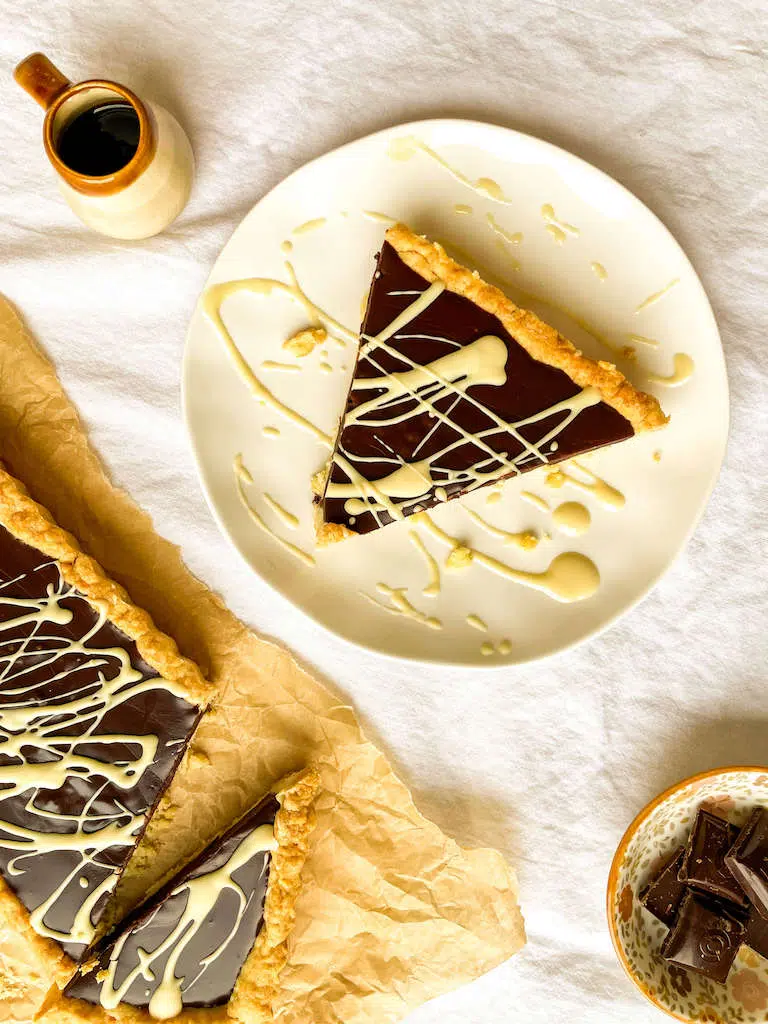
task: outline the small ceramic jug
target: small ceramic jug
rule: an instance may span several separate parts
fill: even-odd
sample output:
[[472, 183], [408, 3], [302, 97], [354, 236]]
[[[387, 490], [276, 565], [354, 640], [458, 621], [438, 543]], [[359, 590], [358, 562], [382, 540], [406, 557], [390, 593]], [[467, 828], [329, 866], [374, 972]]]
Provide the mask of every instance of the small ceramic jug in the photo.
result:
[[[46, 110], [43, 129], [44, 147], [49, 160], [59, 177], [61, 191], [73, 211], [88, 225], [102, 234], [125, 239], [147, 238], [160, 232], [176, 218], [187, 202], [194, 177], [194, 161], [190, 144], [183, 130], [174, 117], [159, 105], [142, 101], [129, 89], [108, 80], [90, 80], [72, 84], [42, 53], [34, 53], [20, 63], [14, 73], [15, 80]], [[59, 156], [58, 143], [63, 131], [84, 112], [111, 103], [130, 104], [139, 120], [138, 144], [129, 161], [110, 174], [96, 176], [82, 173], [67, 165]]]

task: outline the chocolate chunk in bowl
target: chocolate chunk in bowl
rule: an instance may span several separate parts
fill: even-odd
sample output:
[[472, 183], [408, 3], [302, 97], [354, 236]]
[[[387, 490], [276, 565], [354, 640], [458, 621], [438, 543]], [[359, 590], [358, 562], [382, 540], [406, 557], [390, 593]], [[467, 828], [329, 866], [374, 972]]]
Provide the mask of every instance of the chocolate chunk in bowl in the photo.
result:
[[747, 894], [756, 911], [768, 920], [768, 810], [764, 808], [757, 808], [742, 829], [725, 858], [725, 866]]
[[671, 930], [640, 899], [645, 899], [681, 847], [686, 847], [699, 810], [704, 809], [740, 829], [756, 807], [768, 807], [768, 768], [747, 766], [723, 768], [683, 780], [651, 801], [634, 819], [620, 842], [610, 870], [607, 897], [609, 931], [620, 963], [634, 984], [657, 1007], [683, 1021], [716, 1020], [746, 1024], [765, 1024], [767, 1006], [754, 993], [768, 992], [768, 961], [760, 954], [768, 945], [754, 911], [691, 889], [695, 896], [734, 919], [745, 929], [724, 983], [663, 958], [661, 950]]

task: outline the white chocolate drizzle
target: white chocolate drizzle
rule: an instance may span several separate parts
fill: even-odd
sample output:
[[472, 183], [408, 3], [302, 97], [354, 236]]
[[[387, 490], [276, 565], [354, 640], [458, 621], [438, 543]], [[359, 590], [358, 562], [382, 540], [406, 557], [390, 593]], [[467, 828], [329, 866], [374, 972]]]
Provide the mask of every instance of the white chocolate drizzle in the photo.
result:
[[546, 229], [551, 236], [558, 244], [562, 244], [566, 241], [568, 236], [578, 237], [580, 233], [579, 229], [573, 225], [559, 219], [556, 215], [552, 204], [544, 204], [541, 208], [541, 213], [546, 225]]
[[[107, 621], [106, 614], [64, 582], [56, 566], [57, 583], [48, 585], [45, 597], [17, 598], [25, 579], [56, 564], [51, 561], [0, 585], [0, 604], [17, 612], [0, 624], [0, 682], [4, 701], [0, 706], [0, 751], [13, 762], [0, 766], [3, 800], [28, 794], [25, 810], [41, 828], [0, 819], [0, 850], [17, 852], [6, 864], [9, 875], [22, 875], [31, 868], [27, 859], [53, 852], [75, 853], [78, 859], [51, 892], [30, 914], [30, 924], [38, 934], [63, 943], [90, 943], [95, 933], [90, 914], [103, 895], [113, 890], [121, 869], [96, 858], [108, 848], [135, 846], [150, 807], [137, 813], [118, 800], [114, 813], [100, 813], [93, 807], [109, 784], [125, 792], [133, 790], [157, 760], [158, 736], [99, 732], [105, 717], [141, 694], [164, 690], [182, 699], [187, 696], [180, 686], [158, 677], [144, 680], [123, 647], [103, 648], [92, 642]], [[46, 917], [75, 878], [83, 889], [90, 885], [85, 869], [90, 865], [105, 875], [79, 905], [67, 932], [47, 925]], [[38, 797], [67, 785], [89, 786], [92, 790], [80, 814], [57, 812], [37, 805]], [[63, 601], [87, 604], [97, 619], [80, 638], [65, 637], [45, 627], [69, 624], [74, 613]], [[128, 751], [116, 762], [110, 762], [108, 749], [111, 744], [127, 745]], [[96, 668], [96, 679], [79, 683], [78, 672]], [[4, 634], [24, 626], [31, 627], [26, 636], [5, 638]], [[44, 671], [44, 680], [30, 684], [25, 677]], [[48, 758], [43, 761], [29, 760], [31, 753]], [[104, 748], [103, 759], [93, 753], [93, 748]], [[41, 695], [59, 682], [54, 695]]]
[[553, 513], [553, 522], [560, 531], [570, 536], [579, 536], [587, 531], [591, 523], [591, 516], [589, 510], [579, 502], [565, 502], [556, 507]]
[[485, 198], [489, 198], [497, 202], [508, 205], [512, 204], [514, 200], [507, 197], [497, 182], [487, 177], [481, 177], [475, 180], [469, 178], [447, 161], [434, 150], [415, 136], [404, 136], [391, 139], [387, 151], [390, 158], [399, 162], [406, 161], [412, 158], [420, 151], [434, 161], [459, 182]]
[[426, 597], [436, 597], [440, 593], [441, 585], [440, 569], [437, 561], [428, 550], [418, 533], [414, 530], [409, 531], [409, 538], [414, 546], [423, 557], [426, 563], [429, 575], [429, 579], [427, 584], [422, 591], [422, 595]]
[[487, 222], [496, 235], [511, 245], [519, 245], [523, 240], [523, 232], [511, 232], [502, 227], [495, 218], [492, 212], [488, 212], [486, 215]]
[[647, 297], [635, 308], [634, 313], [638, 314], [650, 306], [654, 305], [667, 295], [671, 290], [677, 286], [680, 282], [680, 278], [675, 278], [664, 287], [658, 291], [651, 294]]
[[[222, 893], [229, 889], [237, 898], [237, 908], [230, 930], [219, 946], [203, 960], [201, 973], [225, 951], [228, 944], [235, 937], [250, 903], [249, 897], [234, 879], [236, 872], [256, 856], [277, 848], [272, 825], [265, 824], [256, 828], [242, 839], [225, 864], [217, 869], [187, 880], [172, 890], [167, 899], [186, 894], [186, 905], [174, 928], [158, 947], [150, 952], [139, 949], [139, 962], [116, 987], [116, 974], [121, 953], [126, 940], [140, 929], [127, 929], [113, 947], [100, 990], [100, 1004], [107, 1010], [115, 1010], [139, 976], [152, 983], [157, 977], [152, 965], [167, 956], [158, 985], [151, 997], [148, 1008], [151, 1017], [162, 1020], [173, 1018], [182, 1012], [185, 981], [190, 988], [196, 979], [177, 978], [176, 968], [185, 950], [205, 925]], [[161, 904], [141, 926], [149, 926]], [[265, 857], [263, 870], [267, 871], [269, 860]]]
[[600, 282], [604, 282], [608, 277], [608, 273], [605, 267], [600, 262], [594, 261], [589, 264], [593, 272]]
[[301, 371], [301, 366], [295, 363], [291, 364], [272, 360], [266, 360], [261, 363], [261, 369], [267, 371], [273, 371], [293, 373]]
[[541, 511], [546, 512], [550, 512], [550, 506], [543, 498], [529, 491], [522, 491], [520, 497], [524, 500], [533, 505]]
[[[541, 592], [562, 603], [570, 603], [591, 597], [597, 590], [600, 580], [599, 572], [593, 562], [585, 556], [576, 552], [565, 552], [556, 556], [545, 570], [537, 573], [516, 569], [476, 549], [471, 549], [473, 563], [479, 564], [499, 575]], [[439, 540], [455, 549], [456, 540], [439, 527], [426, 512], [415, 515], [416, 520]]]
[[653, 374], [648, 374], [648, 380], [655, 383], [668, 387], [676, 387], [685, 383], [692, 375], [695, 369], [695, 363], [691, 356], [686, 353], [676, 353], [673, 358], [673, 363], [674, 369], [672, 375], [668, 376]]
[[363, 210], [362, 214], [365, 218], [378, 223], [382, 223], [390, 225], [397, 223], [397, 219], [379, 211], [367, 210]]
[[466, 623], [473, 628], [483, 632], [488, 632], [488, 627], [484, 620], [474, 613], [466, 615]]
[[377, 591], [390, 599], [391, 606], [383, 603], [361, 591], [361, 596], [377, 607], [392, 614], [402, 616], [434, 630], [441, 630], [444, 626], [438, 618], [427, 615], [414, 607], [405, 595], [405, 588], [396, 588], [380, 581], [376, 586]]
[[278, 543], [281, 547], [308, 567], [315, 567], [315, 558], [301, 548], [282, 537], [273, 530], [249, 501], [245, 491], [245, 486], [253, 484], [253, 477], [243, 462], [242, 456], [239, 452], [234, 459], [233, 466], [238, 496], [243, 507], [252, 521], [265, 533]]
[[472, 209], [471, 205], [456, 203], [453, 208], [454, 212], [459, 215], [472, 215]]
[[267, 492], [263, 492], [263, 499], [265, 503], [277, 516], [287, 528], [294, 530], [298, 527], [299, 523], [298, 517], [288, 511], [276, 500]]
[[463, 509], [476, 524], [480, 526], [485, 532], [503, 541], [504, 545], [513, 545], [525, 550], [531, 550], [538, 545], [539, 539], [533, 531], [527, 530], [511, 532], [495, 526], [489, 523], [473, 510], [469, 508]]
[[629, 333], [627, 336], [630, 342], [637, 344], [639, 344], [653, 348], [658, 348], [660, 344], [658, 340], [634, 333]]
[[294, 228], [292, 233], [295, 235], [302, 235], [316, 230], [323, 226], [327, 223], [327, 217], [319, 217], [317, 218], [311, 219]]
[[[615, 509], [622, 508], [626, 502], [625, 496], [616, 488], [590, 470], [581, 463], [575, 460], [566, 466], [559, 466], [547, 474], [546, 481], [547, 485], [557, 489], [568, 484], [592, 495], [599, 503], [608, 508]], [[576, 470], [581, 476], [568, 472], [571, 468]]]

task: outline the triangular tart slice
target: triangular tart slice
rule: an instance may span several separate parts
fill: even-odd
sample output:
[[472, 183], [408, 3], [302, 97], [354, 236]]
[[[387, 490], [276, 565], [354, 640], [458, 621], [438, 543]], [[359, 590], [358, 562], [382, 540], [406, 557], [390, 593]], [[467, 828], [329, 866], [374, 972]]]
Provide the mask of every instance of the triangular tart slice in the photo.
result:
[[287, 959], [287, 938], [294, 925], [296, 903], [301, 887], [301, 875], [314, 822], [313, 803], [320, 783], [317, 769], [309, 768], [285, 780], [165, 883], [91, 951], [63, 991], [51, 992], [39, 1018], [59, 1024], [123, 1022], [127, 1024], [172, 1019], [178, 1022], [236, 1022], [262, 1024], [272, 1020], [279, 974]]
[[125, 871], [140, 870], [141, 854], [136, 848], [180, 762], [212, 692], [198, 670], [106, 574], [25, 490], [15, 478], [0, 466], [0, 927], [12, 927], [36, 952], [42, 969], [55, 978], [66, 979], [94, 939], [107, 930], [113, 909], [113, 890]]
[[636, 389], [611, 363], [592, 361], [532, 312], [515, 306], [502, 292], [450, 258], [442, 248], [399, 223], [387, 230], [374, 275], [362, 327], [357, 363], [333, 457], [314, 482], [318, 541], [321, 545], [365, 533], [491, 483], [630, 438], [637, 433], [663, 426], [668, 421], [655, 398]]

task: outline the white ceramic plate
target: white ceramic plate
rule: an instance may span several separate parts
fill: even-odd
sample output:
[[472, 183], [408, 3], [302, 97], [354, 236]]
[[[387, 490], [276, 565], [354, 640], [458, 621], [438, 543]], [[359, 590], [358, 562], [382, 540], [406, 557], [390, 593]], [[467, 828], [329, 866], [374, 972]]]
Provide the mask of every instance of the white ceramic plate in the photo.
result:
[[[668, 231], [640, 201], [599, 170], [545, 142], [497, 126], [457, 120], [433, 120], [395, 127], [349, 144], [299, 169], [254, 206], [219, 256], [208, 283], [255, 277], [288, 280], [285, 261], [290, 258], [304, 291], [320, 306], [354, 331], [386, 225], [363, 211], [385, 213], [446, 244], [524, 305], [529, 305], [595, 358], [618, 358], [572, 317], [618, 348], [634, 344], [637, 360], [618, 363], [637, 385], [656, 394], [672, 418], [666, 429], [593, 454], [584, 464], [626, 496], [624, 508], [610, 508], [570, 483], [556, 490], [547, 486], [543, 469], [505, 483], [499, 503], [488, 504], [484, 489], [439, 508], [433, 518], [446, 531], [518, 569], [540, 573], [560, 551], [581, 551], [599, 567], [601, 586], [591, 598], [568, 605], [474, 564], [462, 572], [443, 572], [440, 595], [425, 598], [426, 562], [410, 541], [408, 521], [314, 552], [310, 479], [328, 455], [316, 439], [256, 400], [199, 306], [189, 327], [184, 366], [184, 407], [205, 493], [224, 533], [258, 574], [313, 619], [350, 641], [399, 657], [488, 666], [537, 659], [584, 640], [633, 606], [672, 563], [697, 522], [719, 471], [727, 437], [728, 403], [723, 354], [711, 308], [694, 270]], [[299, 360], [280, 348], [288, 336], [308, 324], [307, 311], [284, 294], [258, 295], [240, 292], [222, 306], [226, 326], [251, 368], [275, 395], [330, 434], [337, 429], [355, 359], [354, 345], [329, 345]], [[581, 501], [591, 512], [591, 528], [573, 538], [555, 528], [551, 515], [519, 498], [522, 490], [536, 492], [553, 508], [564, 501]], [[232, 461], [238, 452], [254, 478], [246, 496], [267, 524], [317, 559], [314, 568], [302, 563], [253, 522], [238, 495]], [[552, 535], [530, 552], [504, 544], [470, 520], [465, 505], [509, 532], [529, 528]], [[438, 630], [375, 606], [362, 593], [388, 604], [377, 583], [403, 588], [412, 606], [443, 623]], [[678, 387], [651, 382], [648, 374], [671, 375], [676, 352], [691, 356], [695, 372]], [[301, 520], [291, 531], [263, 500], [264, 491]], [[298, 365], [298, 373], [261, 369], [265, 359]], [[423, 541], [442, 565], [448, 550], [425, 533]], [[510, 201], [493, 199], [478, 178], [495, 181]], [[549, 205], [566, 226], [560, 233], [541, 211]], [[489, 626], [485, 635], [466, 622], [471, 613]], [[397, 142], [412, 137], [428, 145], [432, 153]], [[500, 236], [494, 225], [524, 238], [515, 244]], [[657, 348], [629, 338], [630, 333], [658, 341]], [[507, 655], [497, 651], [503, 637], [510, 641]], [[638, 307], [676, 281], [657, 301]], [[265, 436], [263, 427], [278, 427], [279, 436]], [[483, 644], [494, 644], [494, 654], [482, 655]]]

